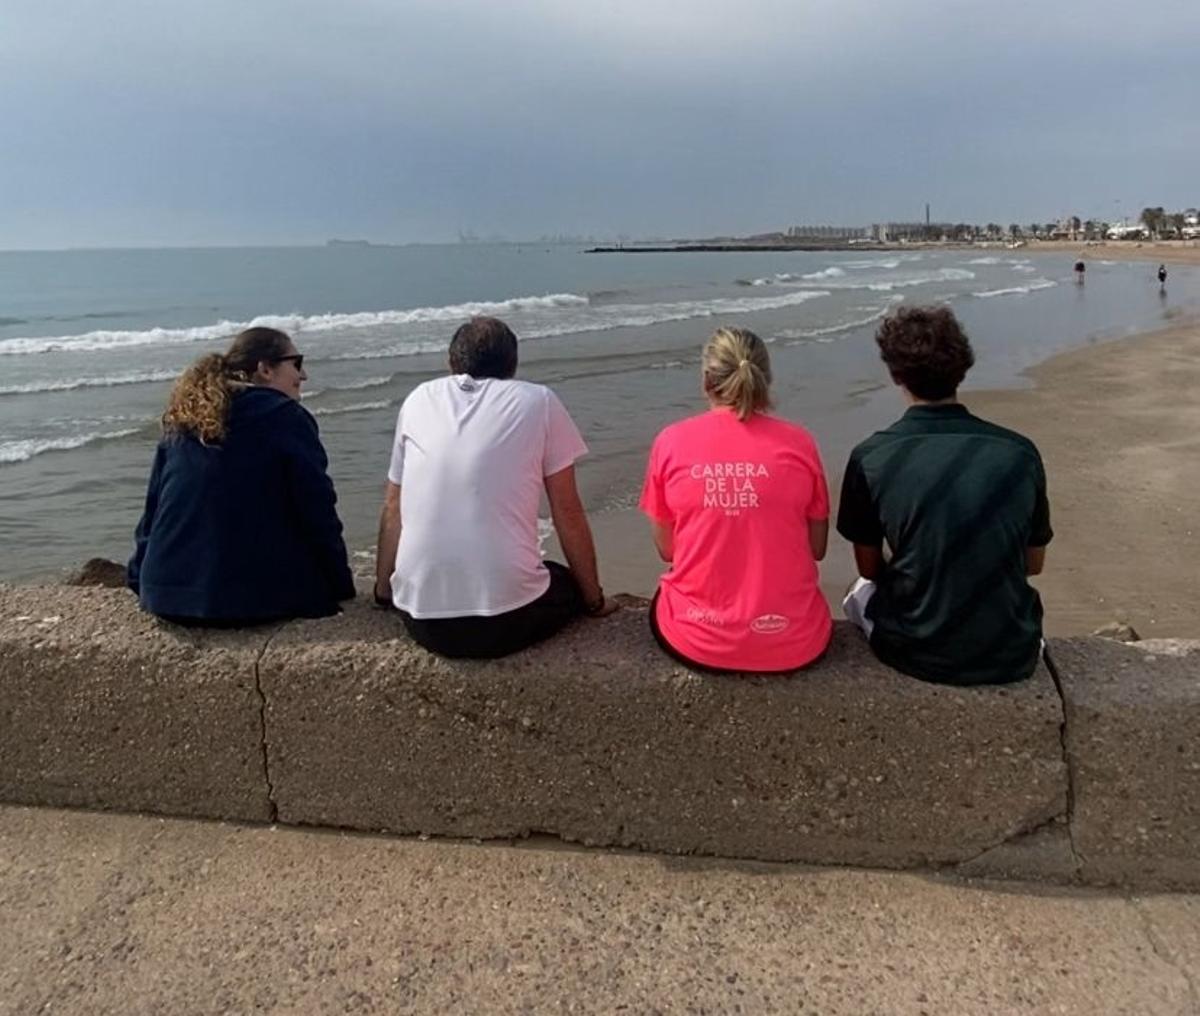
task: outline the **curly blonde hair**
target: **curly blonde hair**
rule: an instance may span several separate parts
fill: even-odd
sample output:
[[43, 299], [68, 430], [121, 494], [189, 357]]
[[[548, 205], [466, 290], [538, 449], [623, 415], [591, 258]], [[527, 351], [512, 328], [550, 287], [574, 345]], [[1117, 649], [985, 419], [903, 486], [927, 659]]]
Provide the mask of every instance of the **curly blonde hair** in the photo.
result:
[[704, 386], [706, 392], [716, 404], [733, 409], [740, 421], [745, 421], [755, 412], [764, 411], [770, 407], [769, 390], [772, 378], [769, 356], [764, 342], [754, 333], [746, 329], [722, 327], [716, 331], [705, 346], [702, 357]]
[[225, 438], [230, 406], [237, 391], [249, 383], [261, 362], [273, 362], [286, 355], [292, 341], [285, 333], [272, 328], [254, 327], [237, 334], [226, 354], [212, 353], [201, 357], [186, 369], [174, 385], [161, 420], [164, 435], [189, 434], [205, 444], [219, 444]]

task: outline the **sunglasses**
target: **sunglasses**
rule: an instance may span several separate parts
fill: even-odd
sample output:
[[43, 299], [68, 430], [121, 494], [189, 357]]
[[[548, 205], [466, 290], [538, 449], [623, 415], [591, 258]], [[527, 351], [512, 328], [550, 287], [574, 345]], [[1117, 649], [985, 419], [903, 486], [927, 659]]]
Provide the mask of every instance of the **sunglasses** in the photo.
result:
[[287, 361], [293, 362], [297, 371], [303, 370], [304, 354], [293, 354], [275, 358], [274, 363], [281, 363]]

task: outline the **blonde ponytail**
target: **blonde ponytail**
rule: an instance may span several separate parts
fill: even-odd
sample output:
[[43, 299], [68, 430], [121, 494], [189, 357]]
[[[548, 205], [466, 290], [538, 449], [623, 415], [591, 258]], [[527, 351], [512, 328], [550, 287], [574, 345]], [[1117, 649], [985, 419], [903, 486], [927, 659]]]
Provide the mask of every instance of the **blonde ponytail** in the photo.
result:
[[716, 331], [705, 346], [702, 359], [705, 391], [715, 404], [732, 409], [741, 421], [748, 419], [753, 413], [766, 410], [770, 405], [769, 390], [772, 378], [769, 358], [765, 344], [757, 335], [747, 329], [722, 327]]

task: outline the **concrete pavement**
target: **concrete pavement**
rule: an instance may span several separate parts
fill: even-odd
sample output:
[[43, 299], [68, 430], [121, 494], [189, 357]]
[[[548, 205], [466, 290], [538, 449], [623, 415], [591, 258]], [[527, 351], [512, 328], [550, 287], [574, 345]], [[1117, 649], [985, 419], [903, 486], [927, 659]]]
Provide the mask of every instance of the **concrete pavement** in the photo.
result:
[[1038, 1013], [1196, 1016], [1200, 1011], [1200, 896], [1119, 894], [956, 880], [930, 875], [731, 862], [567, 849], [540, 840], [510, 847], [156, 818], [0, 807], [0, 1014], [299, 1013], [802, 1013], [838, 1016]]

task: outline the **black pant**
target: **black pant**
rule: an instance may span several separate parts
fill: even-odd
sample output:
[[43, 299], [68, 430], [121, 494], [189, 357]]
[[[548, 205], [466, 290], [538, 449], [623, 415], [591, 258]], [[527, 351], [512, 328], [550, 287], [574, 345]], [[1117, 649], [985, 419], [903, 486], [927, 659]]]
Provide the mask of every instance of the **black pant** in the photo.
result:
[[558, 562], [546, 561], [545, 565], [550, 574], [550, 585], [544, 594], [529, 604], [499, 615], [425, 619], [414, 618], [405, 611], [399, 611], [408, 634], [420, 645], [430, 651], [452, 658], [497, 658], [517, 652], [556, 633], [570, 621], [584, 613], [582, 594], [569, 570]]

